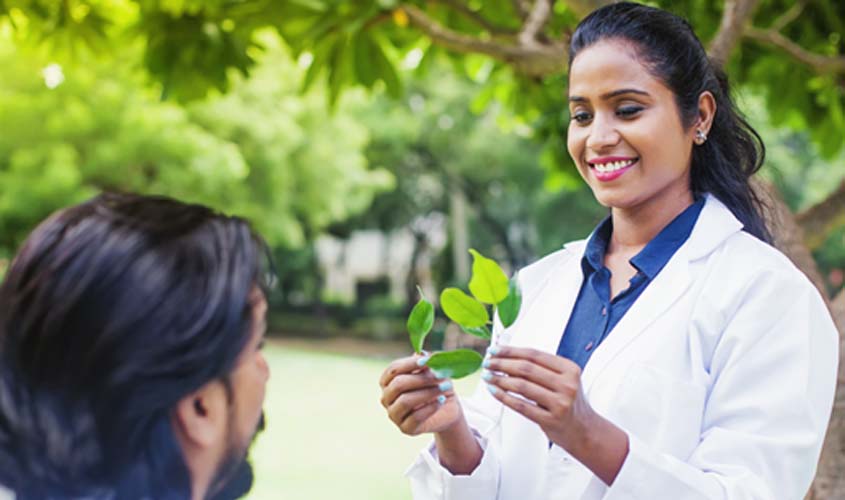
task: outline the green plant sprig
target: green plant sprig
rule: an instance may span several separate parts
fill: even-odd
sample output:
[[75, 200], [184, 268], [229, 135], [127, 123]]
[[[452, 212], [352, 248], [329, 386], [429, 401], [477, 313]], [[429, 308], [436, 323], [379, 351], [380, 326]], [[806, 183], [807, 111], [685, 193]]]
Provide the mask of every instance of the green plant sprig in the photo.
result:
[[[506, 329], [516, 321], [522, 302], [522, 295], [515, 275], [510, 280], [495, 260], [485, 257], [472, 248], [470, 252], [473, 258], [472, 275], [468, 287], [471, 295], [458, 288], [451, 287], [443, 290], [440, 295], [440, 306], [447, 317], [460, 326], [463, 332], [489, 341], [492, 337], [491, 330], [492, 322], [491, 318], [498, 312], [500, 320]], [[481, 367], [482, 359], [481, 355], [470, 349], [459, 349], [451, 351], [438, 352], [430, 356], [426, 364], [440, 376], [452, 378], [459, 378], [472, 374]], [[420, 299], [409, 315], [407, 325], [411, 343], [416, 353], [421, 353], [424, 341], [433, 326], [435, 315], [434, 307], [425, 297], [419, 286]], [[487, 310], [489, 305], [493, 312]]]

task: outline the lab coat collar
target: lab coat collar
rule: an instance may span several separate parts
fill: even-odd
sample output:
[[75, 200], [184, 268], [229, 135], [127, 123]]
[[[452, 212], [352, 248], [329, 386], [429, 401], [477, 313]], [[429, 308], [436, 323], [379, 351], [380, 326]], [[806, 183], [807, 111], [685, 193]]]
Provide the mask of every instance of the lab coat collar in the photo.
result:
[[[732, 235], [742, 230], [742, 225], [725, 205], [712, 195], [707, 194], [705, 205], [690, 236], [646, 289], [636, 302], [599, 346], [587, 364], [582, 375], [582, 385], [587, 393], [595, 380], [611, 363], [615, 357], [645, 331], [649, 325], [668, 309], [684, 294], [691, 284], [689, 263], [708, 255]], [[541, 307], [548, 322], [547, 341], [537, 346], [549, 352], [555, 347], [569, 319], [580, 284], [580, 262], [588, 240], [581, 240], [564, 246], [571, 256], [557, 273], [561, 283], [568, 283], [576, 291], [558, 289], [556, 300], [547, 300]], [[564, 316], [561, 321], [549, 321], [549, 319]], [[550, 308], [556, 305], [563, 308], [555, 310]]]
[[[723, 203], [711, 194], [707, 192], [705, 204], [693, 231], [685, 244], [688, 249], [690, 260], [695, 260], [709, 254], [727, 238], [743, 229], [743, 225]], [[566, 243], [563, 248], [579, 257], [579, 262], [584, 253], [587, 243], [593, 236], [594, 230], [587, 238]]]

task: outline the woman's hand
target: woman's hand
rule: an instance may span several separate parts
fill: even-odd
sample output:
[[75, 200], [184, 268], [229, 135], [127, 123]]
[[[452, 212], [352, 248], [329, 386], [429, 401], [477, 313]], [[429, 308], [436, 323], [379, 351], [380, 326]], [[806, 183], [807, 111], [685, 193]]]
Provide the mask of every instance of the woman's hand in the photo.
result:
[[484, 363], [486, 370], [482, 376], [494, 397], [508, 407], [539, 425], [550, 441], [564, 449], [590, 469], [607, 484], [611, 484], [620, 470], [628, 451], [628, 439], [625, 432], [595, 413], [585, 398], [581, 384], [581, 369], [577, 364], [563, 357], [529, 348], [505, 347], [491, 347]]
[[387, 367], [380, 378], [382, 393], [381, 404], [386, 410], [391, 421], [406, 435], [415, 435], [431, 432], [444, 432], [464, 418], [454, 393], [451, 380], [437, 378], [429, 368], [420, 365], [423, 356], [417, 354], [412, 356], [396, 360]]
[[402, 432], [409, 435], [416, 435], [424, 433], [434, 433], [436, 447], [441, 465], [455, 475], [466, 475], [472, 473], [482, 459], [483, 451], [470, 430], [454, 392], [451, 380], [437, 378], [429, 368], [424, 366], [424, 356], [414, 355], [393, 361], [383, 373], [380, 380], [382, 391], [381, 403], [387, 411], [389, 417]]

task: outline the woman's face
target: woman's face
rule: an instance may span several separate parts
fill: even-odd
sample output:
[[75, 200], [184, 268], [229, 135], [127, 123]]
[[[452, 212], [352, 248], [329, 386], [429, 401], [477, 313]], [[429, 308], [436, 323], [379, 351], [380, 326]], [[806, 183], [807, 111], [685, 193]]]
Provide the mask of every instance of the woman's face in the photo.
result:
[[620, 210], [640, 212], [687, 205], [692, 201], [690, 185], [690, 165], [694, 130], [685, 130], [681, 121], [673, 92], [651, 74], [635, 56], [637, 47], [619, 39], [599, 42], [581, 51], [572, 62], [569, 79], [569, 104], [571, 121], [568, 132], [568, 149], [581, 174], [601, 204]]

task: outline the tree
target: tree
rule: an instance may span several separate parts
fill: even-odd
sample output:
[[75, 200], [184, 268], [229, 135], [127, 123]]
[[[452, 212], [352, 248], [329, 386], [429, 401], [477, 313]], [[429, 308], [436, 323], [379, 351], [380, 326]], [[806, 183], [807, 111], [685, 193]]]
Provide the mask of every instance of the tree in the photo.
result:
[[149, 87], [132, 63], [91, 56], [60, 66], [0, 38], [0, 64], [9, 71], [0, 84], [0, 193], [0, 250], [11, 253], [35, 224], [54, 210], [82, 200], [105, 188], [162, 194], [204, 204], [249, 218], [272, 246], [296, 247], [330, 224], [366, 209], [375, 193], [392, 185], [392, 177], [384, 170], [369, 169], [363, 152], [369, 133], [342, 109], [333, 114], [325, 113], [323, 92], [314, 92], [304, 97], [297, 92], [302, 72], [291, 60], [276, 36], [271, 33], [261, 37], [265, 48], [249, 78], [233, 77], [228, 93], [193, 101], [187, 106], [160, 99], [159, 93]]
[[[584, 237], [606, 212], [578, 182], [562, 189], [546, 189], [546, 169], [537, 163], [541, 146], [530, 137], [530, 129], [524, 126], [510, 131], [504, 130], [514, 118], [508, 110], [490, 106], [476, 114], [467, 105], [483, 86], [454, 74], [448, 66], [439, 64], [425, 75], [402, 75], [406, 81], [406, 95], [399, 101], [380, 95], [355, 109], [356, 115], [371, 133], [366, 155], [371, 164], [390, 171], [396, 179], [396, 189], [378, 194], [367, 211], [332, 227], [334, 234], [345, 234], [352, 228], [376, 228], [387, 231], [406, 227], [413, 232], [419, 249], [429, 244], [430, 233], [425, 223], [434, 214], [448, 214], [454, 223], [453, 202], [457, 193], [468, 202], [467, 232], [473, 247], [506, 263], [510, 269], [520, 268], [542, 255], [558, 248], [561, 241]], [[440, 277], [440, 283], [457, 279], [454, 260], [449, 254]], [[416, 303], [416, 277], [409, 278], [409, 304]], [[470, 256], [465, 247], [455, 256], [469, 263]], [[458, 245], [453, 236], [451, 246]]]

